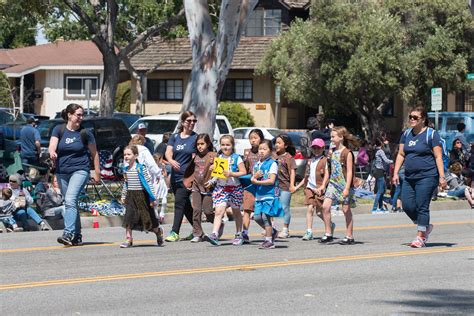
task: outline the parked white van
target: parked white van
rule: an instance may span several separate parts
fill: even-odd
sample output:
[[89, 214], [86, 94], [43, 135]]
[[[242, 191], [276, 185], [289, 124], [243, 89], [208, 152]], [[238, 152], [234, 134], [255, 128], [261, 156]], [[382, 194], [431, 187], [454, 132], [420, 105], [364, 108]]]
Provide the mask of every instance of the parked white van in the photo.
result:
[[[153, 141], [155, 149], [159, 143], [160, 145], [164, 133], [169, 132], [173, 133], [177, 132], [179, 120], [181, 114], [178, 112], [169, 112], [162, 114], [143, 117], [136, 121], [130, 128], [130, 133], [134, 136], [137, 132], [138, 124], [142, 123], [147, 126], [147, 136]], [[222, 135], [228, 134], [233, 136], [233, 130], [231, 125], [226, 116], [220, 115], [216, 115], [216, 126], [214, 132], [214, 144], [216, 144]]]

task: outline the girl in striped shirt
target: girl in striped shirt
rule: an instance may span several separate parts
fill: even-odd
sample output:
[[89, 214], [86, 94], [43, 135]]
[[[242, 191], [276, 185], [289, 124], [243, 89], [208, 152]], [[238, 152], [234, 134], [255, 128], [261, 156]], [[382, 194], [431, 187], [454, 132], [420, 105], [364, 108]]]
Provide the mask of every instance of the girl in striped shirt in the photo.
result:
[[158, 247], [163, 244], [163, 233], [153, 208], [156, 204], [156, 193], [149, 173], [145, 166], [137, 162], [138, 150], [135, 145], [125, 147], [124, 152], [124, 160], [128, 165], [124, 171], [125, 183], [123, 187], [121, 199], [123, 204], [127, 206], [123, 222], [123, 226], [126, 230], [126, 241], [119, 246], [122, 248], [128, 248], [133, 246], [132, 230], [148, 231], [152, 231], [156, 234]]

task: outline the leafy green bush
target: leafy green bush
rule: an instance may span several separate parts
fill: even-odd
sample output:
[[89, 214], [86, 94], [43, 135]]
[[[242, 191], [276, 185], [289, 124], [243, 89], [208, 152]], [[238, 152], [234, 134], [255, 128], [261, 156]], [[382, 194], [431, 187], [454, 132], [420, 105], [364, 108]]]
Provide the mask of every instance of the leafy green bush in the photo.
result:
[[10, 87], [7, 76], [2, 72], [0, 70], [0, 107], [13, 107], [12, 101], [12, 97]]
[[227, 117], [233, 128], [252, 126], [255, 126], [255, 121], [249, 110], [245, 108], [242, 104], [238, 103], [230, 102], [220, 102], [217, 114], [224, 115]]

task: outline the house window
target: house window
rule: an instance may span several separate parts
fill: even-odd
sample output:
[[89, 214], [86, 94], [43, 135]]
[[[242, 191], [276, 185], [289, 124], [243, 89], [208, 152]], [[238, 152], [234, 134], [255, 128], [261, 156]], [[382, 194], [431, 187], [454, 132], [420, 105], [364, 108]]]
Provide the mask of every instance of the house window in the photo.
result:
[[86, 81], [89, 80], [91, 81], [90, 94], [91, 97], [97, 97], [99, 89], [99, 75], [65, 75], [66, 97], [73, 97], [86, 98]]
[[281, 10], [277, 9], [264, 9], [261, 8], [254, 10], [248, 21], [247, 27], [245, 32], [246, 36], [274, 36], [279, 34], [281, 29]]
[[221, 100], [253, 100], [253, 81], [250, 79], [226, 79], [222, 93]]
[[183, 100], [183, 80], [170, 80], [152, 79], [148, 79], [147, 86], [147, 99], [151, 101], [164, 100]]

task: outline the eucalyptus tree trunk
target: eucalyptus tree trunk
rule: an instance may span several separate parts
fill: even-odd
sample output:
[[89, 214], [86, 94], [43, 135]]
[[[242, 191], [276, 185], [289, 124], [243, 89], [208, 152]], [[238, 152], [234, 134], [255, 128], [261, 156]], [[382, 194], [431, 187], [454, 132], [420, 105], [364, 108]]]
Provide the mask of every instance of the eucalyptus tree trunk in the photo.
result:
[[196, 132], [201, 133], [208, 133], [212, 138], [214, 130], [217, 108], [224, 84], [235, 52], [250, 15], [257, 4], [259, 0], [222, 0], [217, 35], [213, 32], [211, 19], [207, 0], [184, 0], [185, 11], [192, 50], [193, 65], [183, 101], [182, 111], [190, 110], [196, 114], [198, 121]]

